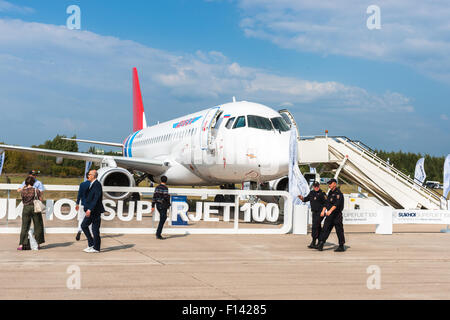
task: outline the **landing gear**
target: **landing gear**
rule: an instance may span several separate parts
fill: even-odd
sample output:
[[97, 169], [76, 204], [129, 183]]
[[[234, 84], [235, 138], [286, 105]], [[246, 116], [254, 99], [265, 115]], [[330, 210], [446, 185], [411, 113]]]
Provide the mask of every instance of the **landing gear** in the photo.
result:
[[[227, 195], [219, 194], [215, 196], [214, 201], [215, 202], [229, 203], [233, 203], [235, 200], [235, 195]], [[220, 186], [220, 189], [225, 190], [235, 190], [236, 188], [234, 184], [225, 184]]]
[[136, 192], [134, 194], [133, 192], [130, 198], [131, 201], [140, 201], [140, 194]]
[[[135, 181], [135, 185], [137, 186], [143, 181], [148, 178], [151, 183], [152, 176], [146, 173], [139, 172], [135, 171], [133, 176]], [[141, 197], [139, 193], [137, 192], [133, 192], [127, 202], [127, 203], [130, 201], [140, 201], [141, 199]]]
[[146, 173], [137, 173], [137, 171], [134, 175], [135, 185], [137, 186], [143, 181], [146, 179], [152, 180], [152, 176]]

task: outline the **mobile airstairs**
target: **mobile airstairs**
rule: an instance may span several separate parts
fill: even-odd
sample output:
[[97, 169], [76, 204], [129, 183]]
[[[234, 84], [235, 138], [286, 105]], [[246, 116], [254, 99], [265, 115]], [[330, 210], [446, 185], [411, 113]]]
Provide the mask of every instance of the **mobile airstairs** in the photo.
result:
[[298, 156], [300, 165], [309, 165], [314, 167], [319, 164], [324, 164], [327, 170], [333, 170], [337, 178], [357, 185], [369, 192], [383, 204], [398, 209], [447, 209], [447, 203], [439, 194], [418, 184], [414, 180], [383, 160], [378, 157], [375, 152], [363, 143], [341, 136], [317, 136], [313, 137], [303, 137], [299, 138]]

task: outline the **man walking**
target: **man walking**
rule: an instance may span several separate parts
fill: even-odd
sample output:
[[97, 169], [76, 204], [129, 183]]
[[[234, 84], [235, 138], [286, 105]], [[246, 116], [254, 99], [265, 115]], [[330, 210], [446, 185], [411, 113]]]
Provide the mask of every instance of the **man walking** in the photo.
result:
[[341, 252], [345, 251], [345, 239], [344, 235], [342, 211], [344, 207], [344, 197], [342, 193], [337, 186], [337, 181], [334, 179], [332, 179], [328, 182], [330, 190], [327, 197], [327, 202], [326, 207], [323, 208], [321, 215], [323, 217], [326, 211], [326, 217], [323, 228], [320, 234], [319, 239], [319, 244], [317, 245], [317, 249], [322, 252], [324, 244], [328, 237], [333, 227], [335, 227], [337, 235], [339, 242], [339, 246], [333, 251], [337, 252]]
[[161, 240], [166, 239], [161, 236], [162, 230], [165, 222], [167, 218], [167, 211], [171, 204], [170, 201], [170, 196], [168, 191], [168, 187], [166, 186], [167, 180], [167, 176], [161, 176], [161, 184], [156, 187], [153, 197], [152, 204], [152, 208], [151, 212], [153, 215], [155, 208], [155, 204], [160, 215], [160, 219], [157, 230], [156, 234], [156, 238]]
[[316, 181], [313, 184], [313, 188], [310, 192], [306, 197], [299, 195], [298, 197], [304, 202], [310, 202], [312, 214], [312, 227], [311, 231], [312, 241], [308, 248], [312, 249], [316, 248], [316, 241], [319, 237], [321, 230], [321, 224], [324, 218], [321, 214], [324, 207], [325, 207], [327, 198], [324, 192], [320, 188], [320, 183]]
[[[86, 175], [87, 180], [81, 183], [79, 187], [77, 199], [76, 204], [76, 210], [78, 213], [78, 231], [76, 237], [76, 241], [80, 240], [81, 231], [82, 233], [81, 225], [84, 219], [85, 215], [84, 207], [86, 202], [86, 195], [92, 182], [89, 181], [88, 172]], [[81, 206], [80, 208], [80, 204], [81, 202]]]
[[[88, 247], [83, 251], [90, 253], [100, 252], [100, 246], [101, 242], [100, 235], [101, 214], [105, 211], [102, 202], [103, 198], [103, 194], [102, 187], [99, 181], [97, 181], [98, 174], [96, 170], [90, 170], [88, 174], [88, 180], [90, 183], [89, 189], [87, 191], [86, 196], [86, 200], [84, 208], [86, 215], [81, 225], [81, 227], [85, 235], [88, 240]], [[93, 238], [89, 231], [89, 227], [92, 223], [92, 230]]]

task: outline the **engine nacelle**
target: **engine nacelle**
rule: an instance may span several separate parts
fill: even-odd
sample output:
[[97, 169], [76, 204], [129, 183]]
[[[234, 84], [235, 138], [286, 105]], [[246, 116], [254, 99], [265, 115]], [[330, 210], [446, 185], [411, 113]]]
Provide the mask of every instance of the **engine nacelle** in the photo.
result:
[[288, 191], [289, 183], [289, 181], [288, 176], [286, 176], [278, 179], [274, 180], [268, 182], [269, 186], [269, 190], [284, 191]]
[[[98, 175], [97, 180], [105, 187], [113, 186], [122, 187], [135, 187], [135, 180], [132, 174], [127, 170], [123, 168], [117, 167], [103, 167], [98, 170]], [[131, 197], [132, 192], [104, 192], [105, 196], [113, 200], [122, 200]]]

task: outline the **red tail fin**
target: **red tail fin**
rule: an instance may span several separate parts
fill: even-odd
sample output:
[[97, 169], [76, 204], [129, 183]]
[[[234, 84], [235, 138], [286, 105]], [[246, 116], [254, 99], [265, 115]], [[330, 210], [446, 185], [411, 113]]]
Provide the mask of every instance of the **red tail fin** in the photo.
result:
[[143, 129], [145, 120], [144, 117], [144, 110], [141, 91], [139, 83], [138, 75], [137, 70], [136, 68], [133, 68], [133, 132], [135, 132]]

